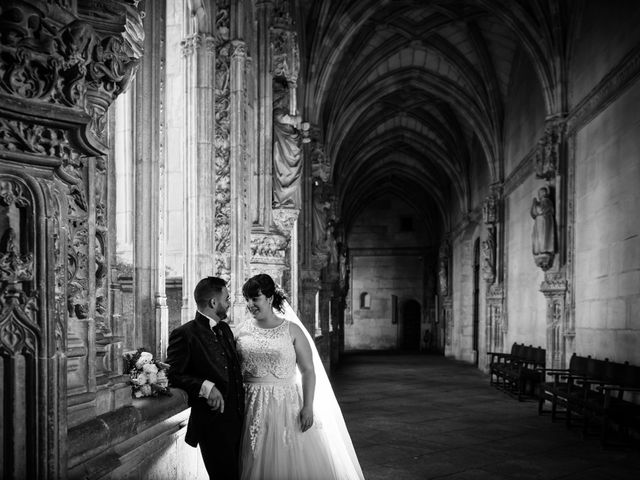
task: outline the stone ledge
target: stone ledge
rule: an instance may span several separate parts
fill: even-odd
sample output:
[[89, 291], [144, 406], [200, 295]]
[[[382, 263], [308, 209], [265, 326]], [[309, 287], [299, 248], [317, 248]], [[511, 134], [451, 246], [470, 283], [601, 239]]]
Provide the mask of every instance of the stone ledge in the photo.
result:
[[[172, 395], [149, 398], [134, 399], [130, 405], [102, 415], [81, 424], [69, 430], [68, 435], [68, 467], [70, 471], [81, 464], [98, 456], [102, 457], [101, 463], [106, 464], [110, 463], [106, 457], [115, 456], [108, 454], [119, 444], [152, 428], [157, 426], [188, 409], [186, 392], [176, 388], [171, 388]], [[169, 429], [174, 428], [174, 424], [183, 422], [186, 418], [186, 413], [183, 418], [176, 418], [176, 422], [171, 422], [162, 428]]]

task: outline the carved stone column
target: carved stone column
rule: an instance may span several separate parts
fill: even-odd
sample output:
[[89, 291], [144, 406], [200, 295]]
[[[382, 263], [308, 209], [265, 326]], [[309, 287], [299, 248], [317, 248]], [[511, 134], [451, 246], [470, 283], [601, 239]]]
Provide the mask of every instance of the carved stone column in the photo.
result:
[[241, 40], [235, 40], [231, 42], [230, 103], [230, 183], [231, 196], [236, 200], [230, 203], [230, 210], [231, 214], [229, 219], [230, 231], [230, 290], [232, 294], [231, 319], [235, 322], [241, 321], [244, 314], [245, 304], [242, 294], [242, 287], [250, 271], [249, 262], [251, 257], [247, 254], [250, 250], [250, 226], [248, 198], [250, 153], [248, 147], [248, 117], [247, 74], [250, 62], [246, 43]]
[[567, 233], [566, 222], [569, 200], [567, 167], [566, 120], [563, 116], [547, 120], [544, 135], [539, 144], [535, 159], [535, 177], [545, 180], [545, 185], [540, 189], [549, 193], [549, 197], [546, 201], [552, 207], [553, 249], [548, 261], [539, 262], [537, 257], [536, 262], [545, 272], [545, 278], [540, 287], [540, 291], [544, 294], [547, 301], [547, 365], [552, 368], [563, 368], [566, 362], [567, 345], [572, 346], [575, 330], [569, 323], [572, 317], [567, 310], [567, 299], [569, 295], [567, 277]]
[[320, 287], [320, 279], [318, 271], [305, 269], [301, 273], [301, 292], [299, 304], [300, 319], [307, 329], [312, 337], [315, 337], [318, 332], [316, 332], [316, 295]]
[[568, 324], [568, 316], [566, 310], [567, 282], [562, 273], [545, 272], [545, 279], [540, 286], [540, 290], [544, 295], [547, 302], [546, 328], [547, 334], [546, 357], [546, 364], [548, 368], [565, 368], [567, 352], [567, 344], [571, 342], [575, 336], [575, 330], [574, 326]]
[[483, 279], [490, 285], [496, 280], [496, 273], [498, 266], [498, 228], [501, 218], [500, 212], [501, 198], [501, 188], [496, 185], [492, 185], [490, 194], [486, 198], [483, 204], [483, 221], [487, 228], [486, 238], [481, 245], [481, 270]]
[[256, 58], [257, 68], [257, 115], [258, 119], [257, 138], [257, 171], [258, 179], [256, 187], [257, 218], [255, 223], [257, 227], [268, 228], [271, 220], [272, 190], [272, 126], [273, 84], [271, 63], [272, 59], [271, 48], [271, 27], [273, 12], [273, 0], [261, 0], [256, 2], [257, 46]]
[[504, 352], [504, 341], [508, 330], [508, 326], [504, 314], [504, 288], [502, 284], [497, 283], [490, 286], [487, 291], [486, 302], [487, 300], [486, 333], [486, 351]]
[[4, 407], [0, 459], [0, 478], [65, 478], [67, 473], [67, 411], [76, 409], [93, 415], [106, 406], [97, 399], [97, 391], [117, 387], [118, 377], [110, 360], [111, 348], [116, 342], [109, 318], [109, 291], [107, 283], [109, 226], [106, 217], [108, 165], [103, 156], [106, 152], [106, 110], [132, 79], [141, 55], [143, 34], [141, 18], [132, 1], [109, 1], [109, 9], [97, 10], [92, 1], [54, 2], [33, 0], [29, 2], [4, 2], [0, 47], [0, 179], [0, 365], [1, 402]]
[[141, 73], [136, 79], [134, 87], [135, 116], [142, 120], [136, 123], [135, 138], [135, 192], [134, 251], [135, 266], [134, 275], [134, 314], [138, 346], [144, 345], [159, 358], [164, 358], [168, 341], [168, 312], [165, 287], [165, 244], [166, 190], [165, 110], [164, 76], [156, 72], [165, 72], [165, 4], [161, 2], [147, 3], [145, 30], [144, 58], [141, 63]]
[[185, 262], [182, 287], [182, 323], [191, 320], [195, 313], [193, 293], [196, 284], [202, 277], [215, 274], [215, 249], [211, 247], [216, 245], [216, 169], [212, 162], [215, 157], [216, 124], [212, 121], [215, 117], [216, 86], [217, 78], [215, 57], [216, 49], [216, 39], [213, 35], [212, 18], [197, 23], [197, 29], [188, 35], [182, 42], [182, 52], [185, 59], [186, 87], [185, 112], [186, 124], [185, 128], [186, 136], [184, 148], [185, 168], [185, 202], [183, 230], [185, 237]]

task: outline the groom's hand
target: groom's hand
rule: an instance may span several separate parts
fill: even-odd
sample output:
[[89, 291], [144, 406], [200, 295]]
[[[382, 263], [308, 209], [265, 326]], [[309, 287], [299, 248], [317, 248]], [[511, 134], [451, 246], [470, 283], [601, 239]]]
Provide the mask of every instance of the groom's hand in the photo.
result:
[[224, 412], [224, 400], [222, 394], [214, 385], [211, 389], [211, 390], [207, 399], [207, 403], [214, 411], [219, 409], [221, 414]]

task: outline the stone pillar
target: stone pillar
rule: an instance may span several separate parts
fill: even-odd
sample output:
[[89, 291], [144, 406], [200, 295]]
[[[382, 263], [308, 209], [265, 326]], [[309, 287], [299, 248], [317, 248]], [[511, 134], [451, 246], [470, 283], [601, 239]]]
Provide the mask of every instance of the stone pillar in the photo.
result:
[[483, 203], [483, 221], [487, 228], [486, 238], [481, 245], [482, 249], [481, 264], [482, 275], [487, 284], [486, 296], [485, 343], [486, 351], [504, 352], [504, 342], [507, 332], [507, 323], [504, 314], [504, 299], [503, 268], [504, 262], [502, 258], [503, 246], [502, 224], [503, 220], [502, 202], [502, 184], [492, 184], [490, 188], [490, 192]]
[[273, 145], [272, 120], [273, 90], [271, 69], [271, 25], [273, 13], [273, 0], [259, 0], [256, 5], [257, 39], [257, 87], [258, 103], [257, 107], [258, 115], [257, 133], [258, 139], [257, 159], [259, 175], [256, 194], [257, 202], [257, 225], [268, 230], [271, 219], [272, 193], [272, 151]]
[[250, 258], [247, 254], [250, 247], [250, 226], [248, 196], [249, 180], [249, 172], [248, 168], [250, 160], [248, 150], [247, 114], [248, 106], [246, 74], [249, 62], [246, 43], [241, 40], [233, 40], [231, 44], [232, 51], [231, 55], [230, 90], [230, 163], [231, 195], [235, 200], [230, 206], [231, 212], [230, 219], [230, 250], [231, 256], [230, 283], [229, 288], [232, 294], [231, 320], [238, 323], [244, 316], [245, 303], [242, 294], [242, 287], [250, 271], [248, 267]]
[[50, 2], [35, 0], [28, 2], [6, 2], [13, 13], [4, 16], [0, 57], [4, 81], [0, 83], [0, 265], [0, 377], [3, 417], [0, 474], [1, 478], [63, 478], [67, 477], [68, 411], [82, 411], [80, 416], [95, 415], [100, 408], [110, 407], [97, 398], [97, 389], [117, 388], [110, 353], [115, 340], [109, 316], [108, 260], [108, 164], [104, 157], [106, 150], [107, 108], [132, 80], [142, 53], [143, 30], [139, 11], [128, 1], [111, 1], [108, 8], [96, 15], [94, 1]]
[[545, 181], [543, 186], [549, 194], [549, 200], [553, 208], [553, 253], [542, 256], [535, 256], [536, 264], [545, 271], [545, 278], [540, 288], [547, 301], [547, 343], [546, 347], [547, 357], [547, 366], [551, 368], [562, 368], [566, 365], [567, 345], [572, 343], [575, 334], [574, 327], [570, 323], [572, 316], [568, 314], [567, 299], [570, 293], [567, 278], [567, 228], [566, 224], [568, 200], [566, 128], [566, 117], [550, 118], [546, 124], [544, 136], [539, 143], [535, 158], [535, 176]]
[[299, 304], [299, 312], [300, 318], [310, 334], [312, 338], [316, 336], [316, 295], [320, 287], [320, 280], [318, 272], [306, 269], [301, 272], [301, 292]]
[[568, 316], [566, 310], [567, 282], [562, 273], [545, 272], [545, 279], [540, 286], [540, 290], [545, 296], [547, 303], [546, 328], [547, 333], [546, 356], [546, 362], [547, 368], [565, 368], [567, 353], [567, 343], [574, 339], [575, 333], [575, 329], [572, 325], [568, 325]]
[[487, 304], [486, 323], [486, 351], [503, 352], [505, 348], [504, 343], [508, 328], [506, 320], [504, 316], [504, 291], [503, 284], [498, 283], [488, 286], [486, 299]]
[[320, 341], [317, 345], [320, 356], [327, 372], [330, 371], [331, 336], [330, 334], [331, 310], [331, 303], [333, 295], [333, 284], [325, 279], [321, 284], [319, 295], [319, 315], [321, 335]]
[[165, 176], [166, 172], [164, 107], [165, 101], [164, 83], [165, 49], [165, 2], [150, 2], [146, 6], [144, 57], [141, 63], [141, 74], [136, 78], [134, 94], [136, 124], [135, 139], [135, 217], [134, 258], [135, 262], [134, 281], [134, 317], [138, 327], [137, 346], [144, 346], [158, 358], [164, 358], [168, 341], [168, 313], [165, 288], [165, 236], [164, 221], [166, 217], [166, 191]]
[[[214, 106], [213, 116], [214, 120], [215, 186], [215, 214], [214, 218], [215, 254], [215, 261], [214, 274], [230, 282], [232, 257], [231, 206], [231, 142], [237, 142], [238, 138], [231, 138], [231, 124], [236, 122], [235, 129], [240, 127], [232, 116], [231, 93], [232, 80], [231, 75], [231, 53], [233, 46], [230, 41], [231, 23], [231, 15], [230, 0], [216, 0], [215, 41], [215, 73]], [[243, 80], [242, 75], [239, 80]]]
[[183, 230], [185, 237], [185, 262], [182, 287], [182, 323], [191, 320], [195, 313], [195, 303], [193, 299], [193, 292], [198, 281], [205, 276], [215, 275], [215, 264], [216, 226], [215, 219], [216, 205], [215, 168], [212, 163], [215, 156], [214, 143], [216, 132], [212, 125], [215, 114], [214, 106], [216, 78], [215, 59], [215, 41], [211, 29], [204, 25], [197, 25], [201, 29], [190, 34], [182, 43], [183, 54], [185, 58], [186, 84], [185, 114], [186, 122], [186, 136], [184, 148], [185, 168], [185, 202]]

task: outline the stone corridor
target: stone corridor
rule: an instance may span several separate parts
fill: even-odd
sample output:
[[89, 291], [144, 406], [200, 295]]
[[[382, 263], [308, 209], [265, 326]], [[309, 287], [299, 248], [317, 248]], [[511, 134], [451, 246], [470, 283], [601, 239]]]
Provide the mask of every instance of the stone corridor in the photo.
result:
[[395, 355], [355, 354], [348, 356], [334, 377], [338, 397], [357, 452], [367, 480], [406, 480], [447, 479], [481, 480], [544, 479], [581, 480], [628, 480], [637, 478], [640, 462], [637, 448], [617, 447], [602, 449], [597, 437], [582, 438], [578, 427], [568, 431], [561, 421], [552, 424], [549, 415], [538, 417], [535, 401], [520, 402], [489, 386], [488, 377], [468, 364], [431, 355]]

